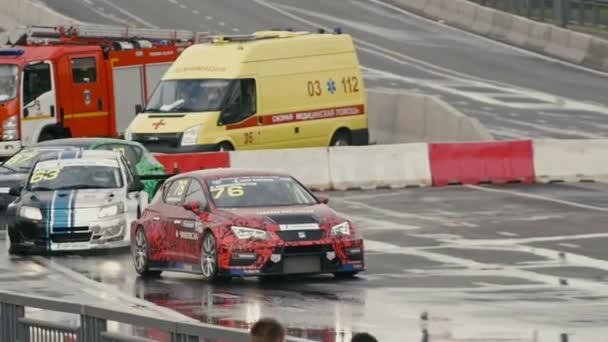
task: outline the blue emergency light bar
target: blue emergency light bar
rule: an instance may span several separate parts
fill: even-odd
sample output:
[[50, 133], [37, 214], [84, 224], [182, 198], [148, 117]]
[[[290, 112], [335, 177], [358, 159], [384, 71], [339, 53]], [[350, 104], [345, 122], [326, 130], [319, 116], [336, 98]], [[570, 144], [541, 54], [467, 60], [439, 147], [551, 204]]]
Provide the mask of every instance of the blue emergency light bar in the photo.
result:
[[24, 54], [25, 52], [24, 50], [18, 49], [0, 49], [0, 56], [17, 57], [18, 57]]

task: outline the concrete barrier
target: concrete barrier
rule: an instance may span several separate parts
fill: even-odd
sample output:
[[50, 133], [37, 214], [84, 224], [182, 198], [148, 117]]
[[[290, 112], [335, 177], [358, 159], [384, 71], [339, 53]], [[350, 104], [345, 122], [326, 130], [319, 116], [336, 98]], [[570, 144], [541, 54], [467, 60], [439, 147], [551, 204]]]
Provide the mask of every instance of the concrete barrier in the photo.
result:
[[505, 38], [507, 42], [515, 45], [522, 46], [526, 44], [531, 34], [531, 30], [534, 23], [530, 20], [526, 18], [515, 16], [513, 19], [511, 27]]
[[428, 145], [423, 143], [416, 144], [350, 147], [333, 147], [329, 149], [329, 172], [331, 179], [332, 190], [390, 188], [400, 188], [410, 186], [431, 186], [431, 177], [428, 156]]
[[506, 40], [507, 37], [512, 28], [513, 20], [513, 16], [507, 13], [498, 11], [493, 14], [491, 29], [488, 34], [491, 38], [502, 41]]
[[608, 71], [608, 40], [586, 34], [560, 28], [556, 26], [530, 20], [516, 15], [482, 6], [463, 0], [384, 0], [412, 12], [438, 20], [443, 20], [448, 24], [472, 32], [567, 61], [602, 70]]
[[585, 57], [582, 64], [592, 67], [600, 69], [608, 70], [608, 41], [593, 37], [590, 40], [589, 44], [589, 48]]
[[559, 140], [545, 139], [545, 140], [533, 140], [534, 158], [534, 166], [537, 183], [560, 182], [601, 181], [608, 181], [608, 164], [606, 161], [608, 158], [608, 140]]
[[368, 123], [370, 134], [370, 144], [397, 144], [413, 142], [479, 141], [495, 140], [492, 136], [478, 120], [467, 116], [440, 99], [435, 97], [403, 93], [392, 93], [370, 89], [368, 93]]
[[562, 59], [577, 63], [582, 63], [586, 55], [591, 43], [591, 37], [587, 35], [556, 27], [551, 27], [549, 42], [545, 50], [546, 53], [552, 55], [560, 57]]
[[300, 180], [308, 187], [314, 190], [322, 191], [330, 189], [330, 182], [328, 154], [327, 148], [305, 148], [303, 149], [259, 150], [255, 151], [242, 151], [230, 152], [230, 167], [235, 168], [267, 169], [272, 170], [278, 170], [289, 173]]
[[491, 32], [493, 22], [493, 18], [497, 11], [483, 6], [478, 6], [476, 9], [475, 20], [472, 25], [471, 30], [476, 33], [482, 35], [487, 35]]

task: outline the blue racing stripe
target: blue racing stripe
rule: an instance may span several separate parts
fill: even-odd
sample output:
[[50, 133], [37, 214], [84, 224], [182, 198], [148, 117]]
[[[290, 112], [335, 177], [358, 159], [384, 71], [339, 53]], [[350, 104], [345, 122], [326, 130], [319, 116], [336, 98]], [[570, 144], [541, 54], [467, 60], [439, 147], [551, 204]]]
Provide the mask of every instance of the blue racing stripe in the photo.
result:
[[62, 151], [60, 154], [59, 159], [75, 159], [79, 157], [80, 151], [78, 150], [74, 151], [72, 150], [68, 150], [66, 151]]
[[51, 250], [50, 232], [51, 218], [51, 205], [49, 204], [46, 208], [46, 220], [45, 233], [46, 249], [49, 253]]
[[70, 190], [57, 190], [54, 195], [54, 201], [52, 211], [52, 231], [55, 232], [69, 231], [71, 227], [70, 207], [70, 203], [72, 191]]

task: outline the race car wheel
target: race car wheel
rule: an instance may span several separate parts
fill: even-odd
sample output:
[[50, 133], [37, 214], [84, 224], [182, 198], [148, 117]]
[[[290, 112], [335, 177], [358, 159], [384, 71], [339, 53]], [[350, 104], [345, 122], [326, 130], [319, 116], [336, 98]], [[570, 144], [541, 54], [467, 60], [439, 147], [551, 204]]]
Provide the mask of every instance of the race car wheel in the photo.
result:
[[138, 273], [143, 276], [156, 276], [160, 275], [161, 271], [150, 271], [149, 269], [148, 248], [147, 239], [143, 228], [139, 227], [136, 232], [135, 237], [135, 244], [133, 253], [134, 263], [135, 268]]
[[207, 231], [204, 236], [203, 241], [201, 248], [201, 269], [204, 279], [208, 281], [212, 281], [217, 279], [218, 267], [218, 257], [217, 246], [215, 238], [213, 234], [209, 231]]

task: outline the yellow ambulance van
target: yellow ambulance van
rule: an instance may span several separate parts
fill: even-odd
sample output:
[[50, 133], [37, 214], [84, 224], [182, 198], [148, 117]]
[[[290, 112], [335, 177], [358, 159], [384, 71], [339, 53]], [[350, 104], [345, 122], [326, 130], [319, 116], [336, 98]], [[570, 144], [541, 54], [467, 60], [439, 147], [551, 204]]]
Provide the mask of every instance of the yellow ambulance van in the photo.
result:
[[128, 128], [124, 138], [140, 142], [153, 152], [174, 153], [257, 149], [269, 149], [345, 145], [368, 145], [366, 93], [355, 48], [351, 36], [339, 33], [317, 33], [282, 31], [263, 31], [248, 35], [209, 37], [207, 42], [188, 47], [168, 70], [156, 88], [145, 109], [136, 115]]

